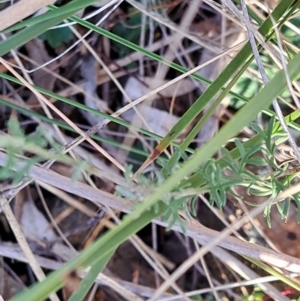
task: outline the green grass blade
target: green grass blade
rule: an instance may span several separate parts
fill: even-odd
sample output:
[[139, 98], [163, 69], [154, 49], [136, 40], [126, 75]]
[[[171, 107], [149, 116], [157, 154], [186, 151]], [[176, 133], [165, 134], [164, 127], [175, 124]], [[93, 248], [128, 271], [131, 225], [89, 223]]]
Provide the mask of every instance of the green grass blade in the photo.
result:
[[[72, 133], [76, 133], [76, 131], [70, 126], [66, 123], [55, 119], [51, 119], [34, 111], [26, 109], [17, 105], [13, 103], [8, 102], [0, 97], [0, 104], [15, 110], [22, 114], [31, 118], [34, 117], [49, 124], [56, 125], [61, 128], [69, 131]], [[93, 139], [97, 141], [117, 147], [119, 149], [123, 149], [142, 156], [147, 157], [149, 156], [149, 153], [140, 149], [138, 149], [134, 147], [129, 147], [123, 144], [107, 138], [98, 136], [99, 135], [93, 135], [92, 138]], [[193, 153], [193, 152], [190, 148], [188, 151]]]
[[10, 51], [22, 45], [45, 32], [50, 28], [60, 23], [64, 20], [73, 15], [80, 10], [93, 3], [98, 0], [87, 0], [83, 1], [75, 0], [56, 10], [45, 13], [45, 14], [31, 19], [39, 18], [39, 23], [31, 25], [8, 38], [0, 43], [0, 56], [4, 55]]
[[85, 268], [93, 265], [100, 260], [106, 257], [122, 243], [127, 240], [130, 236], [138, 231], [151, 222], [155, 218], [163, 213], [166, 209], [166, 205], [163, 203], [159, 203], [155, 210], [146, 210], [144, 213], [136, 215], [134, 212], [124, 218], [120, 224], [117, 227], [103, 235], [100, 239], [83, 251], [74, 259], [66, 263], [63, 267], [47, 276], [45, 280], [32, 286], [32, 287], [10, 299], [10, 301], [22, 301], [26, 300], [35, 301], [40, 301], [44, 300], [52, 293], [60, 289], [68, 280], [69, 275], [78, 268]]
[[[72, 106], [96, 115], [100, 117], [104, 118], [116, 123], [117, 124], [121, 125], [141, 133], [153, 138], [160, 140], [162, 139], [162, 137], [146, 130], [132, 126], [131, 123], [128, 122], [122, 119], [114, 117], [110, 115], [91, 108], [71, 99], [64, 97], [35, 85], [33, 85], [33, 89], [34, 88], [39, 92], [47, 96], [63, 102]], [[17, 79], [16, 78], [6, 74], [2, 73], [0, 73], [0, 77], [1, 77], [10, 81], [21, 85], [21, 82]], [[4, 100], [2, 100], [2, 103], [7, 105], [11, 107], [15, 105]], [[21, 110], [21, 107], [14, 107], [18, 110]], [[35, 112], [31, 111], [29, 111], [33, 113]], [[26, 110], [23, 111], [26, 112]]]
[[60, 19], [62, 15], [66, 15], [70, 16], [79, 11], [96, 2], [100, 2], [104, 0], [87, 0], [83, 1], [79, 0], [73, 0], [73, 1], [67, 4], [60, 7], [58, 7], [51, 5], [47, 6], [52, 10], [38, 16], [32, 17], [24, 21], [18, 23], [6, 29], [3, 33], [9, 32], [21, 29], [25, 27], [32, 26], [40, 26], [40, 23], [59, 17]]
[[[0, 55], [3, 55], [13, 49], [36, 37], [45, 31], [52, 26], [56, 25], [68, 17], [79, 24], [88, 28], [119, 43], [136, 51], [140, 52], [149, 57], [157, 61], [165, 64], [178, 71], [184, 73], [188, 71], [187, 69], [175, 63], [166, 60], [162, 57], [139, 46], [125, 39], [121, 38], [116, 35], [93, 24], [74, 16], [70, 17], [78, 9], [82, 7], [76, 3], [77, 4], [70, 7], [75, 10], [65, 9], [62, 11], [67, 13], [63, 16], [60, 12], [53, 15], [56, 18], [50, 20], [43, 15], [46, 20], [35, 25], [33, 25], [10, 37], [7, 40], [0, 42]], [[286, 6], [290, 0], [286, 0], [285, 5], [281, 5], [277, 10], [279, 11], [274, 10], [274, 19], [277, 20], [276, 15], [281, 15], [280, 13], [289, 6]], [[213, 82], [195, 73], [190, 76], [198, 80], [207, 84], [211, 84]], [[233, 92], [228, 92], [233, 96], [244, 101], [247, 101], [247, 99]], [[263, 27], [267, 24], [271, 29], [269, 20], [267, 19], [262, 26], [262, 33], [264, 32]], [[221, 86], [220, 89], [224, 89]]]
[[[218, 134], [204, 145], [201, 149], [197, 150], [189, 160], [182, 165], [182, 167], [169, 177], [161, 186], [156, 189], [154, 193], [144, 201], [150, 206], [156, 203], [164, 194], [178, 186], [178, 183], [193, 172], [216, 153], [220, 148], [226, 144], [229, 139], [237, 135], [242, 128], [246, 126], [257, 117], [258, 113], [263, 109], [269, 106], [276, 97], [281, 94], [286, 87], [286, 78], [283, 71], [279, 71], [271, 81], [246, 105], [222, 127]], [[299, 64], [300, 66], [300, 53], [295, 58], [290, 61], [288, 65], [288, 70], [291, 81], [298, 77], [300, 73]]]
[[211, 116], [212, 116], [218, 106], [226, 95], [234, 85], [240, 77], [250, 63], [246, 63], [243, 67], [235, 76], [227, 86], [221, 93], [213, 103], [211, 106], [199, 121], [193, 128], [185, 138], [181, 144], [180, 149], [182, 152], [186, 150], [190, 144], [197, 135], [206, 122], [209, 118]]
[[[77, 268], [84, 268], [94, 263], [105, 256], [123, 242], [131, 235], [149, 223], [157, 216], [163, 213], [167, 209], [166, 204], [159, 202], [164, 195], [176, 187], [180, 181], [181, 181], [209, 158], [213, 156], [229, 139], [237, 134], [242, 128], [250, 123], [257, 115], [260, 111], [271, 104], [272, 100], [282, 93], [286, 86], [286, 80], [284, 72], [280, 71], [276, 75], [268, 84], [226, 124], [215, 137], [200, 149], [175, 173], [160, 186], [156, 188], [154, 192], [141, 203], [137, 207], [133, 212], [124, 218], [120, 225], [106, 234], [92, 245], [85, 250], [74, 259], [67, 263], [59, 270], [48, 276], [47, 279], [24, 292], [12, 298], [11, 301], [21, 301], [25, 300], [38, 301], [44, 300], [48, 295], [62, 287], [67, 280], [69, 274]], [[299, 75], [300, 53], [295, 58], [290, 61], [288, 65], [288, 71], [290, 79], [293, 80]]]
[[99, 274], [104, 268], [105, 267], [112, 256], [114, 254], [115, 250], [113, 250], [113, 251], [107, 254], [93, 265], [90, 270], [81, 282], [78, 288], [76, 289], [68, 300], [69, 301], [82, 301], [85, 297], [91, 288], [94, 283], [95, 280]]
[[[251, 61], [250, 57], [252, 53], [251, 44], [248, 42], [239, 52], [222, 72], [215, 80], [186, 112], [164, 138], [157, 147], [156, 153], [161, 153], [164, 149], [170, 145], [172, 141], [176, 139], [185, 128], [196, 118], [206, 105], [223, 87], [228, 81], [242, 66], [249, 65]], [[291, 4], [292, 4], [293, 0], [289, 0], [287, 1], [282, 1], [273, 12], [272, 15], [276, 23], [279, 20]], [[269, 35], [271, 30], [273, 26], [270, 17], [268, 17], [258, 30], [264, 36]], [[245, 65], [245, 61], [247, 62]]]
[[73, 12], [68, 14], [59, 15], [61, 16], [39, 23], [39, 25], [37, 26], [33, 26], [26, 28], [19, 32], [13, 35], [0, 43], [0, 56], [2, 56], [6, 54], [12, 50], [10, 49], [15, 49], [29, 41], [45, 32], [45, 31], [51, 27], [60, 23], [65, 19], [77, 11]]

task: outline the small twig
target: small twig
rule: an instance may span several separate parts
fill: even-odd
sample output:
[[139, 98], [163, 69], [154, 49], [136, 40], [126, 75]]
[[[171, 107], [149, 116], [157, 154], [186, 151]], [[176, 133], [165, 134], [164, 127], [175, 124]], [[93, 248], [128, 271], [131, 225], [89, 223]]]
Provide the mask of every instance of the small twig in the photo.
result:
[[[273, 282], [278, 280], [278, 277], [272, 276], [260, 277], [256, 274], [249, 268], [241, 263], [240, 264], [240, 268], [244, 273], [248, 274], [247, 279], [253, 279], [244, 281], [225, 284], [226, 285], [217, 285], [215, 288], [217, 291], [249, 285], [255, 285], [266, 286], [267, 290], [270, 284], [266, 282]], [[24, 255], [17, 244], [7, 243], [0, 243], [0, 255], [9, 258], [23, 262], [28, 262]], [[139, 285], [119, 279], [111, 278], [119, 283], [124, 287], [139, 295], [146, 297], [150, 297], [154, 294], [155, 290], [151, 288], [145, 286]], [[36, 258], [42, 267], [51, 270], [57, 270], [64, 264], [38, 255], [36, 255]], [[212, 251], [212, 253], [227, 262], [231, 261], [235, 263], [235, 257], [220, 248], [217, 248]], [[206, 288], [198, 290], [189, 292], [184, 295], [191, 297], [195, 295], [203, 294], [211, 292], [211, 288]], [[177, 295], [171, 295], [170, 293], [166, 293], [161, 296], [163, 301], [180, 300], [181, 297]], [[98, 277], [95, 282], [102, 285], [106, 284]], [[86, 275], [79, 275], [83, 277]], [[220, 254], [217, 253], [221, 250]]]
[[[29, 245], [22, 231], [20, 226], [17, 221], [13, 212], [10, 206], [7, 202], [6, 198], [2, 195], [0, 195], [0, 203], [3, 207], [4, 212], [8, 222], [12, 230], [17, 241], [25, 255], [28, 260], [28, 262], [38, 280], [43, 281], [46, 277], [29, 246]], [[51, 294], [50, 297], [52, 301], [59, 301], [59, 299], [56, 294]]]
[[[147, 7], [146, 7], [134, 0], [126, 0], [129, 4], [136, 8], [144, 14], [148, 16], [152, 19], [165, 26], [171, 29], [180, 35], [190, 40], [203, 47], [209, 48], [209, 49], [215, 53], [220, 53], [220, 49], [217, 47], [212, 47], [209, 45], [207, 45], [207, 42], [200, 39], [191, 34], [190, 34], [186, 31], [184, 31], [170, 20], [164, 20], [162, 16], [158, 14], [148, 10]], [[190, 3], [192, 5], [194, 1]]]
[[[244, 16], [242, 16], [235, 6], [231, 0], [225, 0], [225, 4], [242, 20], [245, 25], [247, 29], [250, 44], [256, 61], [264, 84], [266, 85], [269, 81], [260, 58], [259, 52], [255, 40], [255, 36], [254, 31], [250, 23], [250, 20], [245, 2], [242, 0], [241, 4]], [[283, 129], [288, 135], [288, 140], [290, 144], [300, 165], [300, 153], [296, 143], [290, 132], [286, 123], [280, 107], [277, 100], [275, 98], [273, 101], [273, 106], [280, 123]]]
[[288, 84], [289, 91], [298, 109], [300, 109], [300, 104], [299, 100], [295, 94], [295, 93], [292, 87], [292, 84], [288, 75], [287, 65], [283, 54], [284, 53], [280, 37], [276, 24], [271, 14], [270, 13], [270, 17], [273, 24], [275, 33], [276, 35], [278, 46], [280, 50], [280, 55], [282, 66], [286, 76], [287, 86]]
[[[199, 224], [195, 225], [189, 224], [187, 227], [186, 234], [192, 238], [196, 238], [202, 244], [208, 244], [206, 243], [214, 239], [214, 244], [217, 244], [222, 247], [233, 251], [239, 254], [248, 256], [263, 261], [267, 263], [296, 273], [300, 273], [300, 259], [287, 255], [275, 252], [264, 247], [244, 242], [233, 237], [228, 237], [222, 241], [222, 239], [219, 232], [209, 229]], [[91, 201], [99, 204], [108, 206], [113, 209], [117, 209], [126, 212], [130, 212], [130, 209], [134, 204], [107, 192], [97, 189], [95, 189], [86, 184], [72, 181], [66, 177], [60, 175], [52, 171], [49, 171], [37, 166], [32, 166], [29, 172], [29, 176], [34, 180], [38, 180]], [[300, 186], [294, 185], [283, 192], [272, 202], [276, 202], [300, 192]], [[4, 166], [7, 161], [7, 155], [0, 152], [0, 166]], [[267, 203], [263, 206], [260, 206], [251, 211], [252, 216], [262, 211]], [[154, 222], [165, 227], [169, 225], [168, 224], [157, 219]], [[175, 225], [173, 229], [181, 232], [181, 229], [179, 225]], [[17, 161], [16, 166], [22, 167], [21, 161]], [[246, 221], [246, 217], [237, 222], [242, 223]], [[233, 228], [228, 230], [227, 234], [234, 230]]]
[[[209, 271], [205, 260], [203, 256], [201, 257], [200, 255], [199, 259], [201, 263], [206, 276], [208, 282], [210, 287], [211, 287], [213, 295], [214, 295], [216, 301], [221, 301], [218, 294], [215, 289], [212, 278]], [[194, 243], [196, 247], [197, 251], [195, 252], [199, 252], [200, 250], [199, 246], [196, 240], [194, 238]]]
[[121, 170], [124, 171], [124, 167], [121, 165], [111, 156], [98, 145], [95, 141], [91, 139], [89, 135], [81, 130], [77, 125], [68, 118], [58, 109], [45, 97], [39, 92], [22, 77], [9, 65], [8, 65], [6, 61], [0, 57], [0, 63], [2, 63], [15, 77], [21, 81], [23, 85], [27, 87], [30, 90], [39, 98], [45, 103], [56, 113], [74, 129], [75, 129], [78, 134], [79, 132], [80, 138], [79, 143], [80, 143], [84, 140], [86, 140], [100, 153], [109, 160]]
[[[221, 245], [227, 240], [235, 239], [232, 237], [227, 237], [234, 231], [241, 227], [244, 223], [248, 221], [248, 216], [245, 216], [231, 225], [231, 227], [225, 229], [212, 239], [208, 240], [200, 251], [196, 253], [192, 256], [186, 261], [172, 274], [168, 280], [163, 283], [149, 301], [153, 301], [163, 292], [169, 287], [169, 283], [177, 280], [180, 275], [189, 269], [199, 258], [199, 256], [204, 256], [207, 252], [211, 252], [216, 245]], [[282, 260], [286, 255], [270, 251], [268, 258], [262, 256], [258, 256], [260, 260], [266, 262], [271, 265], [290, 270], [291, 272], [291, 269], [295, 272], [299, 273], [300, 271], [299, 266], [296, 267], [293, 262]], [[300, 192], [300, 185], [296, 185], [287, 189], [281, 193], [274, 199], [269, 200], [268, 202], [257, 207], [250, 212], [250, 215], [253, 217], [262, 212], [266, 206], [277, 202], [282, 199], [286, 197]], [[251, 253], [250, 257], [254, 257], [258, 246], [249, 244], [248, 245], [250, 248], [255, 247], [251, 251], [248, 249], [249, 253]], [[208, 232], [213, 231], [206, 228], [199, 224], [198, 226], [203, 229], [208, 230]], [[196, 236], [195, 238], [198, 242], [202, 244], [202, 241], [199, 241]], [[188, 234], [189, 227], [187, 227], [186, 233]], [[237, 253], [244, 255], [240, 252]], [[275, 255], [276, 259], [273, 256]]]
[[[209, 64], [234, 50], [240, 48], [240, 44], [235, 46], [203, 64], [198, 66], [168, 82], [153, 90], [123, 107], [111, 115], [113, 117], [117, 117], [132, 108], [146, 99], [151, 96], [156, 94], [160, 91], [169, 86], [176, 83], [201, 69]], [[66, 144], [61, 152], [66, 153], [84, 141], [85, 139], [93, 141], [89, 138], [96, 133], [105, 126], [110, 123], [110, 119], [105, 119], [94, 126], [85, 133], [79, 129], [80, 134], [83, 134], [70, 142]], [[23, 179], [14, 190], [14, 192], [10, 191], [10, 196], [7, 197], [10, 201], [16, 193], [32, 182], [32, 179]], [[49, 168], [54, 162], [52, 159], [43, 165], [44, 168]], [[10, 67], [6, 66], [9, 70], [15, 73]], [[45, 99], [40, 93], [36, 92], [39, 96]], [[32, 86], [25, 85], [32, 89]], [[78, 126], [74, 125], [76, 128]], [[62, 118], [65, 116], [61, 116]], [[35, 90], [32, 91], [35, 92]]]

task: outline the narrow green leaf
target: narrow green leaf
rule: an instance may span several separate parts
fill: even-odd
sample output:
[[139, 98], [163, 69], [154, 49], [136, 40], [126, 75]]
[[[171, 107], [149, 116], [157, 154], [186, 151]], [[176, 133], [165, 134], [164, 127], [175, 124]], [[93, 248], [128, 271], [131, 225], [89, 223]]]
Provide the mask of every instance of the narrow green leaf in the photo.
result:
[[94, 283], [95, 280], [99, 274], [104, 268], [107, 264], [110, 259], [113, 255], [115, 251], [114, 249], [113, 251], [107, 254], [93, 265], [90, 270], [85, 277], [84, 277], [79, 286], [72, 294], [68, 301], [82, 301], [85, 297], [91, 288]]
[[[185, 113], [157, 146], [146, 162], [142, 166], [143, 169], [161, 154], [180, 134], [199, 114], [211, 99], [213, 99], [217, 93], [223, 89], [223, 87], [228, 81], [232, 77], [242, 68], [243, 69], [250, 64], [252, 56], [252, 49], [249, 41], [239, 52], [222, 72], [214, 81]], [[286, 11], [293, 1], [294, 0], [290, 0], [286, 1], [282, 1], [272, 13], [272, 17], [276, 22]], [[258, 30], [262, 35], [267, 37], [267, 41], [272, 35], [272, 31], [273, 25], [270, 17], [268, 17]], [[232, 85], [233, 78], [231, 82]]]
[[[163, 195], [177, 186], [178, 188], [178, 183], [193, 172], [215, 154], [222, 146], [226, 144], [229, 139], [237, 135], [242, 128], [246, 126], [255, 119], [258, 113], [264, 108], [269, 106], [275, 98], [283, 92], [286, 87], [286, 78], [284, 73], [281, 69], [275, 76], [257, 95], [234, 116], [223, 126], [216, 136], [205, 144], [201, 149], [197, 150], [191, 158], [186, 162], [182, 166], [177, 172], [173, 174], [159, 187], [155, 190], [153, 194], [145, 199], [146, 206], [153, 206], [161, 197]], [[290, 61], [288, 65], [288, 70], [291, 81], [295, 80], [299, 75], [300, 71], [299, 67], [300, 63], [300, 53], [295, 58]], [[139, 214], [143, 212], [142, 204], [135, 212], [135, 214]]]
[[[93, 244], [83, 251], [75, 258], [63, 265], [63, 267], [47, 276], [45, 280], [32, 286], [32, 287], [11, 298], [10, 301], [25, 301], [23, 300], [38, 301], [45, 300], [52, 293], [60, 289], [68, 280], [68, 275], [78, 268], [85, 268], [89, 266], [92, 266], [101, 259], [105, 258], [122, 243], [127, 240], [130, 236], [138, 231], [153, 220], [156, 217], [164, 212], [168, 206], [161, 202], [158, 205], [158, 211], [154, 213], [154, 210], [146, 210], [144, 213], [132, 214], [126, 216], [118, 226], [105, 234]], [[150, 209], [150, 207], [146, 207]]]

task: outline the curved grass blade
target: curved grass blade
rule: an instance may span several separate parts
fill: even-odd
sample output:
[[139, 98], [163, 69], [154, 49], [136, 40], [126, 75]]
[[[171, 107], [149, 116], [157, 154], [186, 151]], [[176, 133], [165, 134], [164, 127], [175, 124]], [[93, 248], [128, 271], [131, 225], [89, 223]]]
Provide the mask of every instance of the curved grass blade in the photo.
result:
[[[152, 195], [148, 197], [145, 201], [150, 206], [156, 203], [164, 194], [178, 186], [179, 183], [215, 154], [219, 149], [225, 145], [229, 139], [237, 135], [242, 128], [246, 126], [257, 117], [257, 115], [261, 110], [270, 105], [275, 98], [283, 92], [287, 85], [285, 75], [283, 71], [279, 71], [275, 76], [258, 94], [254, 96], [252, 100], [242, 108], [226, 123], [216, 135], [216, 136], [206, 143], [201, 149], [197, 150], [191, 158], [181, 166], [182, 167], [169, 177], [161, 186], [156, 189]], [[295, 80], [300, 75], [300, 71], [299, 67], [300, 63], [300, 53], [288, 63], [288, 71], [291, 81]], [[184, 183], [188, 183], [187, 179]]]
[[[243, 70], [246, 66], [250, 64], [253, 58], [250, 42], [248, 42], [239, 52], [222, 72], [215, 80], [186, 112], [164, 138], [156, 147], [146, 161], [142, 165], [136, 174], [141, 172], [155, 160], [180, 134], [199, 114], [210, 100], [219, 92], [232, 76], [242, 67]], [[280, 3], [272, 13], [272, 18], [277, 22], [293, 2], [294, 1], [290, 0], [289, 3], [286, 1]], [[268, 39], [272, 36], [272, 22], [269, 16], [260, 27], [259, 32]]]
[[22, 301], [26, 300], [35, 301], [39, 301], [46, 300], [49, 295], [63, 287], [68, 280], [69, 275], [79, 270], [92, 266], [100, 260], [103, 260], [109, 256], [113, 250], [114, 250], [122, 243], [127, 240], [130, 236], [138, 231], [151, 222], [155, 218], [161, 214], [166, 210], [166, 205], [163, 203], [159, 203], [156, 207], [157, 210], [147, 210], [143, 213], [137, 215], [133, 213], [125, 217], [117, 227], [105, 234], [93, 244], [84, 250], [77, 256], [73, 259], [65, 264], [63, 267], [47, 276], [45, 280], [32, 286], [32, 287], [8, 300], [11, 301]]
[[[95, 243], [89, 247], [74, 259], [67, 263], [59, 270], [49, 275], [47, 279], [21, 294], [14, 297], [10, 301], [21, 301], [26, 300], [37, 301], [44, 300], [51, 293], [62, 287], [67, 280], [68, 276], [74, 269], [86, 267], [93, 264], [105, 256], [123, 242], [131, 235], [135, 233], [147, 224], [154, 218], [163, 213], [168, 208], [165, 203], [160, 202], [164, 195], [176, 187], [180, 181], [190, 174], [199, 166], [209, 159], [226, 143], [228, 139], [236, 135], [241, 129], [252, 121], [262, 109], [270, 105], [274, 98], [278, 96], [286, 87], [285, 73], [281, 70], [256, 96], [233, 117], [220, 131], [215, 137], [200, 149], [175, 173], [168, 178], [161, 186], [157, 187], [151, 195], [145, 198], [144, 202], [139, 204], [134, 211], [124, 218], [118, 226], [106, 234]], [[295, 58], [290, 61], [288, 65], [288, 71], [291, 82], [299, 75], [300, 71], [298, 67], [300, 64], [300, 53]]]
[[115, 251], [116, 250], [112, 250], [111, 252], [107, 254], [101, 259], [95, 263], [94, 264], [89, 271], [85, 277], [84, 277], [79, 286], [72, 294], [68, 301], [82, 301], [85, 297], [91, 288], [94, 283], [95, 280], [99, 274], [105, 267], [110, 259], [113, 255]]

